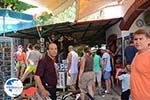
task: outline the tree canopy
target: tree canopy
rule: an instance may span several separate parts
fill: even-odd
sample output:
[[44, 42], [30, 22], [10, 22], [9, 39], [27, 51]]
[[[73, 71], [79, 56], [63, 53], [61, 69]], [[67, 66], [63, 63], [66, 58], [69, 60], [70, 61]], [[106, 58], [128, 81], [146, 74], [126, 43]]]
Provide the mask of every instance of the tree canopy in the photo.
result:
[[1, 8], [11, 9], [9, 10], [17, 11], [21, 12], [26, 10], [30, 8], [33, 8], [34, 6], [27, 4], [17, 0], [2, 0], [3, 6], [2, 4]]

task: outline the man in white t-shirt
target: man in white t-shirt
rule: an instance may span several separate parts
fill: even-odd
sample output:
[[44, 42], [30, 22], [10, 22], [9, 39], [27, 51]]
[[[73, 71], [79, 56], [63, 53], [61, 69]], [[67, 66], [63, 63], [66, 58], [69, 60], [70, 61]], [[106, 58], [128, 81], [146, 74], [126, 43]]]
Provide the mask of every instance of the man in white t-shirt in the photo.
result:
[[68, 68], [67, 75], [67, 84], [70, 88], [72, 90], [76, 90], [76, 86], [75, 88], [77, 79], [78, 71], [78, 55], [74, 50], [73, 46], [69, 46], [68, 48], [69, 54], [68, 52], [67, 62], [68, 60], [67, 70]]
[[27, 68], [24, 73], [21, 79], [22, 83], [24, 81], [28, 74], [29, 75], [31, 73], [35, 73], [36, 71], [39, 60], [42, 58], [42, 55], [39, 51], [39, 47], [36, 43], [33, 48], [33, 50], [31, 50], [28, 54], [26, 59], [27, 61]]

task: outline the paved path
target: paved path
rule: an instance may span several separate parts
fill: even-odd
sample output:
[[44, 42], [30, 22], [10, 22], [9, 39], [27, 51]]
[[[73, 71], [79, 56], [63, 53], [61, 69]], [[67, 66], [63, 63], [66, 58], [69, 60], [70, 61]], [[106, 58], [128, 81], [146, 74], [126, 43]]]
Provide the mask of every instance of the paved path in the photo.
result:
[[[102, 96], [101, 96], [96, 92], [94, 99], [97, 100], [121, 100], [120, 97], [120, 95], [116, 92], [116, 88], [114, 89], [112, 89], [112, 93], [110, 94], [106, 94]], [[75, 98], [71, 97], [69, 97], [65, 100], [75, 100]], [[57, 100], [61, 100], [61, 96], [59, 97], [58, 98]]]

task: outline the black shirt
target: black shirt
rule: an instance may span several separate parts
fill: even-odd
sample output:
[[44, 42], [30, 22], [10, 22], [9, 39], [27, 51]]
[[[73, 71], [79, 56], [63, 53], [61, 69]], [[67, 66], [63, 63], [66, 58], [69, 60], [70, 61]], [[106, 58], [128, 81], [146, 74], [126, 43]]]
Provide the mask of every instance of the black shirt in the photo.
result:
[[42, 83], [45, 87], [46, 88], [56, 87], [57, 83], [57, 76], [55, 67], [55, 63], [47, 54], [39, 61], [38, 65], [35, 75], [40, 76]]

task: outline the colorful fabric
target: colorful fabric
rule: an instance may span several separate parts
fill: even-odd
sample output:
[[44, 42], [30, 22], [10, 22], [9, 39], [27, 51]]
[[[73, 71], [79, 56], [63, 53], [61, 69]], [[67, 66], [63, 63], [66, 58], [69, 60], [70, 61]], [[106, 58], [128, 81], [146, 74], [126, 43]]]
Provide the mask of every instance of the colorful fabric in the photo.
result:
[[25, 62], [26, 58], [26, 54], [24, 53], [19, 54], [19, 52], [17, 52], [16, 55], [16, 60], [22, 62], [26, 63]]
[[24, 67], [22, 68], [26, 67], [25, 63], [21, 62], [18, 61], [16, 64], [16, 65], [17, 68]]
[[27, 67], [28, 72], [31, 73], [31, 72], [35, 73], [37, 68], [36, 66], [32, 65], [29, 64]]

